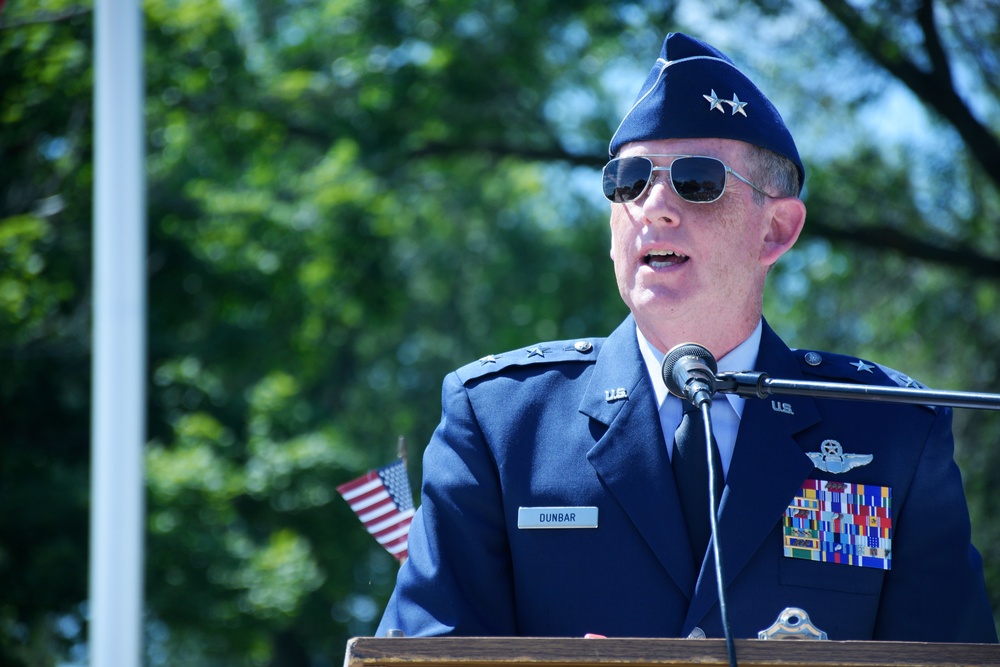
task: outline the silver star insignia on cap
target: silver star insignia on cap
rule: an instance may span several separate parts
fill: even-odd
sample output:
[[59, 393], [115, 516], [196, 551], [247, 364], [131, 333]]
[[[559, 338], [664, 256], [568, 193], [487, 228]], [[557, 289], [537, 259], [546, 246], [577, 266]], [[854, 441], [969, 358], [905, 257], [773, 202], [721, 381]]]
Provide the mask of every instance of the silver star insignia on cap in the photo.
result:
[[710, 95], [702, 95], [710, 104], [709, 111], [717, 109], [721, 112], [726, 113], [722, 105], [724, 101], [719, 98], [713, 88]]
[[741, 102], [736, 94], [734, 92], [732, 101], [727, 101], [732, 107], [731, 115], [735, 115], [738, 113], [746, 117], [748, 116], [744, 108], [747, 106], [747, 102]]
[[748, 103], [741, 101], [736, 93], [733, 94], [733, 100], [721, 99], [712, 88], [710, 95], [703, 95], [703, 98], [710, 103], [709, 111], [716, 109], [725, 114], [724, 104], [731, 106], [731, 115], [735, 115], [738, 113], [747, 118], [747, 114], [745, 108]]

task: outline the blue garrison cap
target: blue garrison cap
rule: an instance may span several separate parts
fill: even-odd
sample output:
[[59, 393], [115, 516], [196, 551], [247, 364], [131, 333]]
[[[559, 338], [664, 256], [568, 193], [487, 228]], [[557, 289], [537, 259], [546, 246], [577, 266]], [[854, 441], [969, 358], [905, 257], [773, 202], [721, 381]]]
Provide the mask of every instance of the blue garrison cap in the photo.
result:
[[624, 144], [635, 141], [680, 138], [718, 138], [738, 140], [764, 148], [791, 160], [798, 168], [801, 184], [804, 180], [804, 168], [792, 137], [778, 112], [768, 99], [728, 57], [710, 45], [681, 33], [671, 33], [665, 38], [660, 55], [644, 83], [634, 104], [622, 121], [611, 141], [609, 151], [614, 157]]

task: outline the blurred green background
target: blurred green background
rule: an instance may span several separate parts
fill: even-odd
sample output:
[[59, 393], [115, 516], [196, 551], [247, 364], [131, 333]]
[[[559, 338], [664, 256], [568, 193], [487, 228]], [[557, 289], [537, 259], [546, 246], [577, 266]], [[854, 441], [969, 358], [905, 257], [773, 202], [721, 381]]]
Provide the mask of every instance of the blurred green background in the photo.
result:
[[[574, 0], [149, 0], [144, 3], [149, 250], [149, 403], [148, 407], [145, 662], [149, 665], [340, 666], [347, 638], [372, 633], [398, 568], [336, 494], [334, 486], [393, 459], [399, 435], [408, 438], [411, 482], [420, 483], [420, 453], [440, 415], [439, 382], [448, 370], [488, 354], [544, 340], [606, 334], [625, 316], [608, 256], [607, 206], [597, 184], [610, 138], [671, 30], [685, 30], [723, 49], [754, 77], [782, 111], [807, 165], [807, 226], [801, 241], [773, 273], [764, 309], [770, 322], [793, 346], [829, 349], [878, 360], [937, 388], [997, 392], [1000, 354], [1000, 3], [996, 0], [758, 0]], [[82, 665], [86, 659], [91, 305], [93, 14], [88, 2], [8, 0], [0, 18], [0, 665]], [[992, 412], [957, 411], [956, 444], [995, 608], [1000, 609], [1000, 523], [998, 509], [1000, 419]]]

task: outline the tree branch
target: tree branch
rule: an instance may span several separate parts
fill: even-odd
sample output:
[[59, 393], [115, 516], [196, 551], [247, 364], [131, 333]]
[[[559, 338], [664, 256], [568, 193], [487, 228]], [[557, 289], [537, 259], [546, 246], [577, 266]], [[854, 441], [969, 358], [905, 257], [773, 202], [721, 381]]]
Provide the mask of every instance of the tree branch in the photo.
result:
[[[810, 214], [802, 236], [823, 238], [836, 243], [846, 243], [882, 252], [895, 252], [933, 264], [961, 270], [976, 278], [997, 281], [1000, 276], [1000, 259], [983, 254], [972, 247], [929, 242], [922, 237], [908, 235], [890, 226], [868, 226], [847, 228], [826, 223], [821, 214]], [[547, 150], [523, 149], [496, 144], [476, 146], [435, 143], [409, 153], [410, 158], [445, 156], [466, 153], [486, 152], [498, 157], [516, 156], [528, 160], [547, 161], [561, 161], [577, 166], [597, 168], [603, 158], [591, 155], [574, 155], [556, 148]]]
[[934, 0], [924, 0], [919, 7], [916, 14], [918, 23], [924, 35], [925, 44], [932, 68], [931, 74], [937, 81], [939, 85], [948, 90], [954, 90], [954, 84], [952, 79], [950, 62], [941, 42], [934, 18]]
[[466, 144], [458, 145], [441, 142], [430, 143], [419, 149], [410, 152], [409, 156], [416, 159], [428, 157], [446, 156], [463, 153], [467, 154], [482, 153], [487, 153], [499, 158], [514, 156], [530, 161], [553, 162], [564, 162], [577, 166], [589, 167], [599, 169], [603, 167], [607, 157], [600, 156], [573, 154], [558, 148], [537, 149], [513, 147], [500, 144], [493, 144], [471, 145]]
[[[37, 25], [47, 23], [54, 23], [71, 19], [83, 15], [91, 13], [92, 9], [88, 7], [73, 7], [57, 12], [49, 12], [43, 11], [37, 12], [29, 17], [18, 20], [6, 21], [0, 15], [0, 30], [7, 29], [13, 29], [33, 25]], [[0, 12], [2, 12], [3, 5], [0, 1]]]
[[840, 242], [880, 251], [894, 251], [906, 256], [922, 260], [945, 267], [961, 270], [971, 277], [996, 282], [1000, 276], [1000, 258], [987, 256], [970, 247], [951, 247], [928, 242], [921, 238], [908, 235], [888, 226], [841, 227], [829, 224], [820, 216], [810, 215], [803, 232], [804, 237], [819, 237], [835, 242]]
[[844, 0], [821, 0], [824, 6], [851, 34], [860, 46], [881, 66], [911, 89], [923, 103], [935, 110], [954, 127], [973, 156], [996, 185], [1000, 188], [1000, 142], [990, 129], [976, 119], [954, 88], [947, 59], [940, 42], [933, 18], [932, 0], [925, 0], [918, 12], [918, 16], [933, 69], [930, 73], [924, 72], [912, 61], [905, 58], [902, 45], [895, 42], [879, 27], [866, 22], [857, 11]]

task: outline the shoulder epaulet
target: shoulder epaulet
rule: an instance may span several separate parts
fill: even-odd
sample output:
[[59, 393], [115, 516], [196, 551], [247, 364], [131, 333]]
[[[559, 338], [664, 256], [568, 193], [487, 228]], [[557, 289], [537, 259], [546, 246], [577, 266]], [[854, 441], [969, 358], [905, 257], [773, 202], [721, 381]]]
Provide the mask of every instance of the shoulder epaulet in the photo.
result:
[[[818, 377], [835, 382], [845, 382], [883, 386], [894, 386], [918, 389], [926, 389], [927, 387], [899, 371], [877, 363], [850, 356], [812, 350], [794, 350], [793, 352], [799, 360], [799, 364], [804, 374]], [[925, 406], [933, 410], [934, 406]]]
[[456, 370], [456, 372], [463, 383], [493, 374], [501, 373], [511, 368], [533, 365], [572, 362], [594, 362], [604, 338], [590, 338], [540, 343], [515, 350], [487, 355]]

